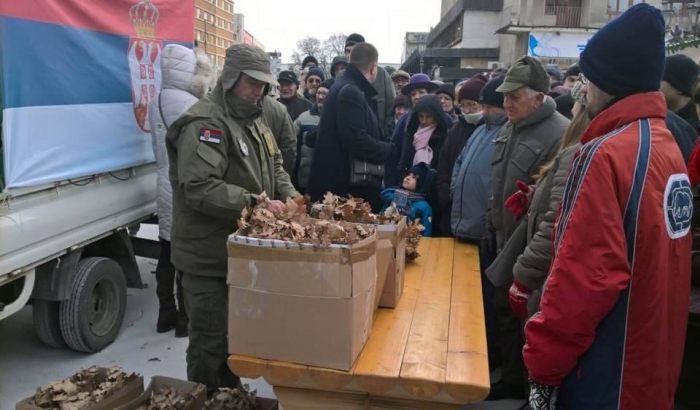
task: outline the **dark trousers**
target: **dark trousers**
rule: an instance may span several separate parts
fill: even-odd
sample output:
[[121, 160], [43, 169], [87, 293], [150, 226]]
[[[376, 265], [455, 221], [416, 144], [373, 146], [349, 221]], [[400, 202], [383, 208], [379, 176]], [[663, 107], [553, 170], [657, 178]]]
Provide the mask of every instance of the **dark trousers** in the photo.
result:
[[479, 254], [482, 288], [482, 295], [483, 301], [489, 363], [489, 367], [492, 369], [500, 365], [502, 362], [500, 346], [498, 338], [498, 323], [495, 311], [494, 301], [495, 287], [486, 276], [485, 272], [494, 260], [494, 256], [492, 256], [483, 244], [479, 244]]
[[[176, 270], [171, 261], [171, 247], [170, 242], [160, 238], [161, 250], [156, 269], [156, 282], [157, 280], [156, 293], [159, 300], [160, 310], [162, 314], [175, 314], [179, 311], [186, 316], [181, 279], [181, 275], [177, 274]], [[177, 284], [177, 289], [174, 294], [175, 284]]]
[[189, 381], [204, 384], [210, 393], [220, 387], [237, 388], [240, 379], [230, 371], [227, 364], [228, 350], [227, 340], [228, 328], [228, 290], [225, 277], [209, 277], [184, 272], [182, 281], [186, 306], [189, 317], [189, 345], [187, 349], [187, 375]]
[[509, 385], [520, 386], [525, 390], [526, 386], [527, 375], [522, 354], [522, 350], [524, 346], [524, 337], [522, 321], [513, 314], [509, 301], [509, 287], [495, 287], [494, 298], [494, 307], [496, 318], [498, 325], [498, 339], [500, 344], [501, 356], [503, 361], [502, 370], [502, 382]]

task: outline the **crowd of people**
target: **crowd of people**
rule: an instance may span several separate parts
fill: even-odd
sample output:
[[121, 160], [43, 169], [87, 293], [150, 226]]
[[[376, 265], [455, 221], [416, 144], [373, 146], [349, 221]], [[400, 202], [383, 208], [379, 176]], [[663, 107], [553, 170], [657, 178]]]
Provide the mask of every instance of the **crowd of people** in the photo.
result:
[[[222, 74], [209, 93], [201, 92], [201, 72], [207, 69], [194, 52], [177, 45], [167, 45], [162, 56], [164, 89], [150, 112], [160, 173], [159, 192], [167, 198], [159, 212], [168, 229], [160, 234], [169, 256], [159, 260], [159, 289], [172, 288], [175, 268], [186, 312], [178, 317], [172, 293], [162, 291], [158, 332], [189, 322], [188, 378], [214, 388], [239, 383], [226, 366], [226, 241], [243, 209], [254, 205], [260, 192], [270, 194], [272, 212], [282, 210], [284, 200], [308, 195], [315, 202], [327, 193], [364, 198], [377, 213], [392, 203], [413, 221], [425, 225], [424, 236], [449, 236], [479, 245], [490, 366], [501, 367], [502, 378], [492, 386], [488, 400], [523, 399], [535, 410], [564, 409], [672, 409], [683, 353], [690, 285], [692, 194], [686, 163], [694, 183], [700, 178], [693, 151], [700, 127], [695, 101], [700, 100], [695, 88], [700, 66], [683, 55], [665, 57], [663, 16], [654, 7], [639, 3], [598, 31], [588, 43], [578, 63], [564, 69], [524, 56], [508, 69], [492, 70], [452, 84], [432, 80], [428, 75], [378, 67], [378, 50], [357, 33], [347, 37], [345, 55], [335, 57], [327, 74], [312, 55], [303, 60], [300, 77], [292, 70], [271, 77], [268, 55], [252, 46], [235, 45], [228, 49]], [[278, 100], [267, 95], [278, 84]], [[188, 64], [170, 64], [169, 58]]]

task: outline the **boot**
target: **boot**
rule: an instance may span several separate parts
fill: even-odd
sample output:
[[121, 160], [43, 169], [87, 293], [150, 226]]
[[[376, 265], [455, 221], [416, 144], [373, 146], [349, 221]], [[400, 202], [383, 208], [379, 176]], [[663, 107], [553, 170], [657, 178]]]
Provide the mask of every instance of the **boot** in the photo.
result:
[[182, 285], [182, 281], [180, 272], [177, 272], [176, 284], [177, 288], [176, 292], [177, 298], [177, 302], [178, 306], [176, 323], [175, 328], [175, 338], [181, 338], [188, 337], [188, 321], [189, 323], [187, 312], [185, 306]]
[[159, 301], [159, 313], [157, 323], [157, 333], [165, 333], [175, 328], [177, 319], [177, 309], [173, 292], [174, 288], [175, 274], [175, 268], [164, 268], [159, 265], [156, 269], [156, 274], [157, 286], [156, 291]]

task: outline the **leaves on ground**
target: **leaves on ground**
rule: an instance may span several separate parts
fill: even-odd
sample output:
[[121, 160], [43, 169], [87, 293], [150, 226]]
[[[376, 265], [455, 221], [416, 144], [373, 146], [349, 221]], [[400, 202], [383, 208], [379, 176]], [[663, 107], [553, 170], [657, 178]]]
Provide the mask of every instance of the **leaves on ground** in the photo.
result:
[[204, 407], [205, 410], [255, 410], [257, 407], [256, 403], [257, 395], [257, 391], [249, 392], [249, 385], [244, 385], [242, 389], [235, 389], [221, 388], [216, 392], [213, 395], [209, 401], [207, 401]]
[[165, 386], [155, 391], [147, 402], [140, 405], [136, 410], [184, 410], [195, 401], [197, 395], [203, 386], [199, 385], [193, 392], [184, 393], [172, 387]]
[[262, 239], [280, 240], [301, 243], [309, 243], [314, 245], [327, 247], [333, 244], [353, 244], [369, 237], [374, 233], [373, 229], [349, 222], [324, 219], [320, 220], [310, 218], [306, 211], [305, 204], [288, 199], [283, 210], [278, 214], [273, 213], [269, 208], [271, 199], [263, 192], [258, 198], [255, 207], [251, 210], [247, 209], [243, 211], [241, 217], [238, 222], [238, 226], [246, 236]]
[[407, 261], [413, 261], [419, 257], [418, 248], [420, 241], [422, 237], [422, 233], [426, 228], [420, 224], [420, 219], [417, 219], [413, 222], [409, 222], [409, 223], [406, 229], [406, 257]]
[[127, 384], [137, 379], [138, 375], [134, 373], [125, 373], [118, 367], [114, 367], [103, 369], [94, 366], [87, 369], [83, 369], [72, 376], [63, 380], [51, 382], [47, 388], [38, 388], [34, 397], [34, 405], [42, 409], [59, 410], [82, 410], [88, 408], [120, 390]]

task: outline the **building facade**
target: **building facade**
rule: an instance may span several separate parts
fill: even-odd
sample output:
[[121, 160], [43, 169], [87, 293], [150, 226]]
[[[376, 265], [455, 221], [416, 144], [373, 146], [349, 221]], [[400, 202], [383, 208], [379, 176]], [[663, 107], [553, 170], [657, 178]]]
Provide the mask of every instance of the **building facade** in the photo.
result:
[[405, 33], [403, 50], [401, 60], [404, 61], [415, 51], [425, 47], [427, 43], [427, 39], [429, 34], [428, 32], [407, 32]]
[[419, 71], [421, 56], [423, 61], [423, 72], [447, 81], [468, 77], [478, 72], [487, 71], [499, 67], [507, 67], [523, 55], [530, 55], [545, 63], [556, 63], [563, 67], [567, 67], [576, 61], [587, 42], [599, 28], [625, 11], [634, 4], [646, 2], [663, 10], [671, 0], [657, 0], [442, 0], [441, 20], [431, 31], [427, 40], [427, 47], [424, 53], [415, 52], [406, 59], [402, 67], [413, 72]]
[[234, 41], [234, 2], [230, 0], [195, 0], [195, 31], [194, 36], [200, 49], [204, 50], [214, 63], [216, 72], [219, 73], [224, 64], [226, 50]]

